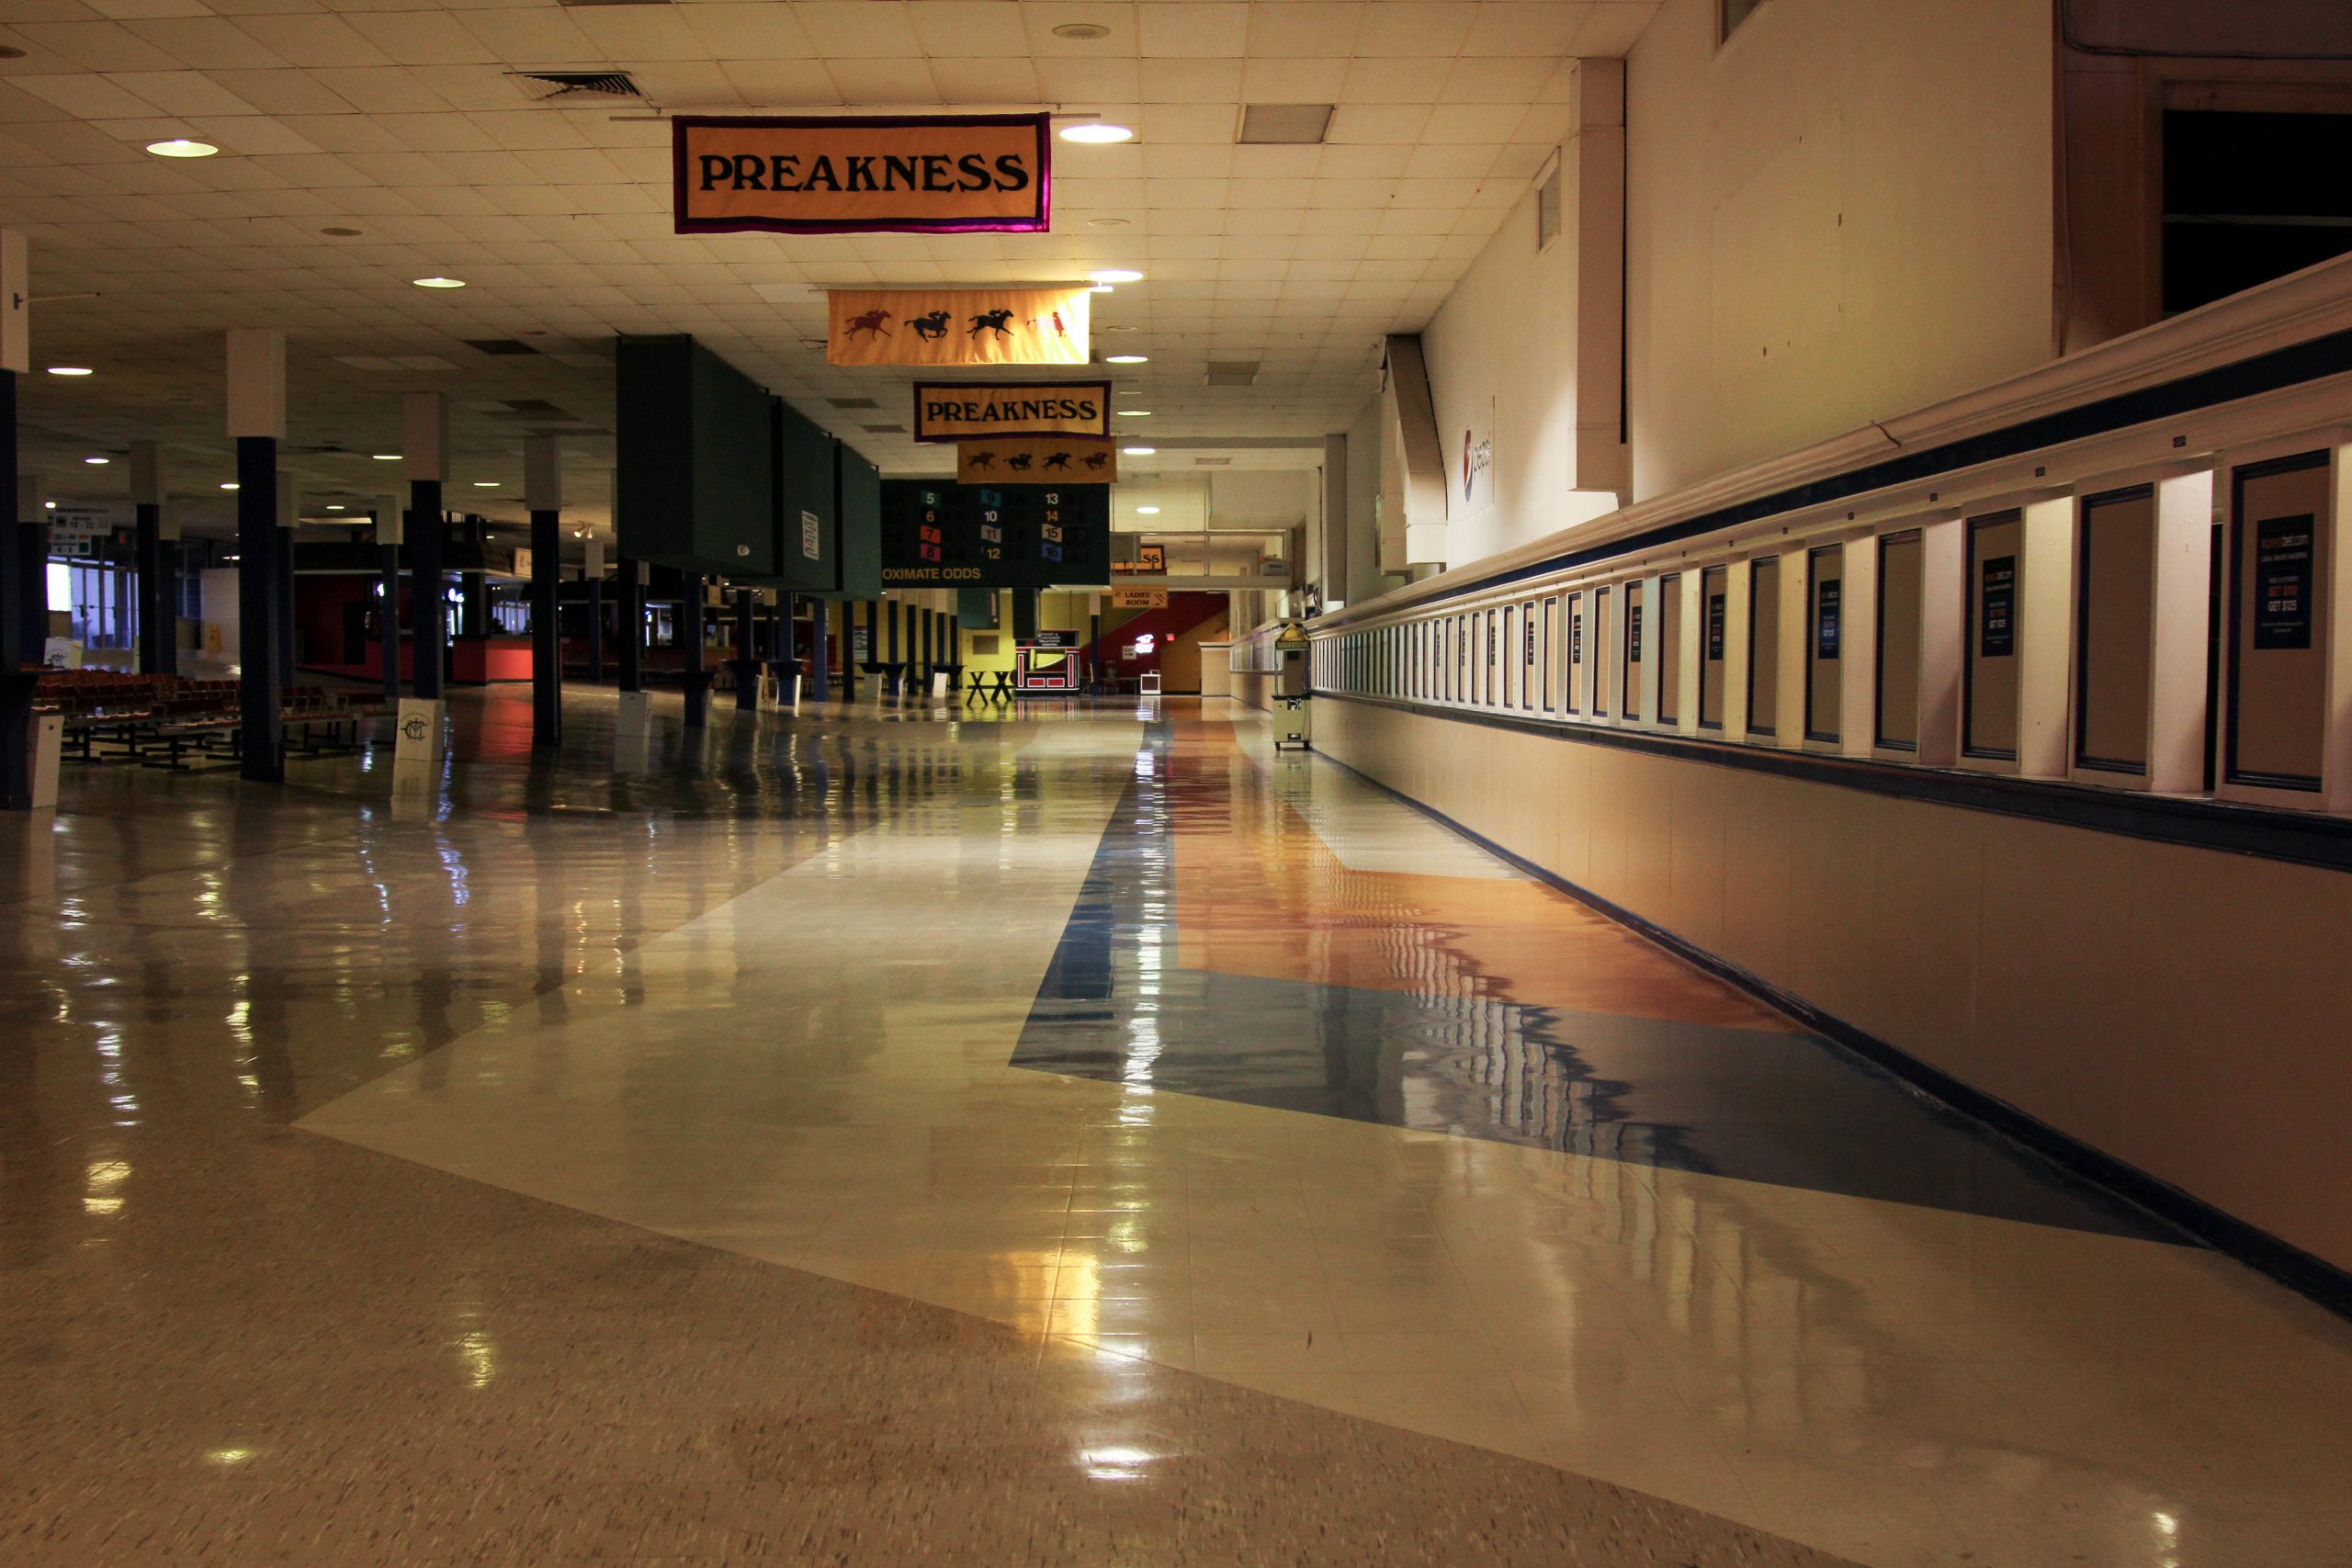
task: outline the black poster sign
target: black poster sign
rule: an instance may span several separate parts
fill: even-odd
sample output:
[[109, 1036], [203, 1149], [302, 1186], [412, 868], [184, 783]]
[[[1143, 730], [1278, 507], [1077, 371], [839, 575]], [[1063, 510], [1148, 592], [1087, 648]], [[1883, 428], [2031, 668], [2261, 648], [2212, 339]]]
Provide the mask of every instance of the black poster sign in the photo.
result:
[[1079, 634], [1075, 631], [1040, 629], [1019, 640], [1023, 646], [1051, 649], [1074, 649], [1079, 644]]
[[2007, 658], [2015, 654], [2016, 557], [2010, 556], [1985, 558], [1981, 563], [1979, 654], [1981, 658]]
[[1706, 656], [1709, 661], [1720, 661], [1724, 658], [1726, 603], [1725, 594], [1709, 594], [1706, 603]]
[[1581, 662], [1583, 656], [1582, 645], [1583, 617], [1579, 609], [1570, 612], [1570, 658], [1572, 662]]
[[968, 486], [936, 480], [888, 480], [882, 487], [882, 580], [890, 587], [1038, 588], [1107, 584], [1110, 580], [1108, 487], [1094, 485], [1064, 489], [1035, 485]]
[[1815, 658], [1821, 661], [1837, 660], [1839, 655], [1842, 580], [1824, 580], [1816, 581], [1815, 636]]
[[2310, 513], [2258, 521], [2256, 525], [2253, 646], [2257, 650], [2309, 649], [2312, 645], [2313, 534], [2315, 518]]
[[1642, 657], [1642, 625], [1644, 605], [1635, 604], [1629, 607], [1628, 621], [1628, 664], [1638, 664]]
[[1537, 645], [1537, 631], [1535, 618], [1531, 615], [1526, 617], [1524, 630], [1524, 649], [1523, 659], [1525, 663], [1532, 666], [1535, 660]]

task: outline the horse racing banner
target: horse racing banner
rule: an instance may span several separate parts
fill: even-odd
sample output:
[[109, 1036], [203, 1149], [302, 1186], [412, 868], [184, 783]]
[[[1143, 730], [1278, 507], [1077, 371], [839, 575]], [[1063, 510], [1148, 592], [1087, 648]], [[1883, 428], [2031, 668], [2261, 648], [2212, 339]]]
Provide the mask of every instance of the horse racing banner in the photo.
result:
[[905, 117], [673, 117], [673, 225], [679, 233], [760, 231], [783, 233], [1042, 231], [1049, 230], [1049, 116], [1031, 115]]
[[963, 484], [1110, 484], [1118, 481], [1116, 449], [1108, 439], [1079, 436], [1048, 437], [1019, 436], [958, 439], [956, 480]]
[[946, 289], [836, 290], [831, 292], [828, 363], [838, 366], [1084, 365], [1090, 361], [1091, 288], [1084, 284], [1069, 287]]
[[[1033, 384], [917, 382], [914, 386], [914, 440], [933, 443], [1016, 436], [1108, 438], [1110, 382], [1103, 381]], [[999, 461], [1009, 465], [1014, 447], [1000, 448]], [[1072, 470], [1082, 467], [1082, 456], [1073, 456]]]

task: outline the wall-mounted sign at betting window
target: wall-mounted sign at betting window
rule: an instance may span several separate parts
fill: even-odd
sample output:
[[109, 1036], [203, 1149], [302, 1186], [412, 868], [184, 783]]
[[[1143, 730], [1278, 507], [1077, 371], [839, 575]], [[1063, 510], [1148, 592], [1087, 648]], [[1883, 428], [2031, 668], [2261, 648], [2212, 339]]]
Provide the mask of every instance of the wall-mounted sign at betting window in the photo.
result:
[[2256, 649], [2307, 649], [2312, 648], [2314, 515], [2307, 513], [2263, 520], [2256, 525], [2256, 594], [2252, 646]]
[[2016, 557], [2007, 555], [1984, 558], [1981, 564], [1978, 647], [1979, 658], [2007, 658], [2015, 655]]
[[828, 363], [837, 366], [905, 365], [922, 366], [1085, 365], [1090, 361], [1091, 288], [1076, 287], [948, 289], [848, 289], [830, 291]]
[[785, 233], [1044, 231], [1050, 228], [1049, 116], [1026, 114], [993, 116], [879, 117], [676, 117], [672, 119], [675, 231], [684, 233], [755, 231]]
[[915, 383], [912, 437], [919, 442], [938, 443], [983, 437], [1083, 435], [1105, 438], [1108, 434], [1109, 382], [1026, 384], [972, 384]]

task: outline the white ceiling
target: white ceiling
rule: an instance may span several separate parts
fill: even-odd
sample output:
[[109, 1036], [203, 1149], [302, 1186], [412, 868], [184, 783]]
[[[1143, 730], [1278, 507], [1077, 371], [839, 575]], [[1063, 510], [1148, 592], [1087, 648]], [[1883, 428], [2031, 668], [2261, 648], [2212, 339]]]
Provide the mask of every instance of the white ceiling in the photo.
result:
[[[904, 423], [907, 371], [824, 367], [822, 286], [1076, 278], [1093, 266], [1136, 266], [1148, 278], [1097, 299], [1096, 354], [1147, 353], [1148, 366], [1111, 367], [1142, 438], [1309, 437], [1343, 427], [1374, 387], [1381, 335], [1421, 327], [1566, 131], [1576, 57], [1623, 53], [1656, 0], [679, 0], [679, 4], [567, 6], [551, 0], [7, 0], [0, 40], [28, 52], [0, 64], [0, 223], [29, 232], [37, 294], [99, 293], [34, 307], [35, 363], [91, 364], [99, 374], [72, 382], [35, 373], [22, 389], [25, 459], [64, 499], [120, 497], [128, 441], [162, 437], [191, 525], [225, 521], [230, 446], [220, 432], [220, 333], [232, 325], [282, 325], [289, 333], [290, 468], [315, 505], [382, 492], [397, 470], [365, 455], [393, 448], [399, 392], [435, 387], [454, 400], [453, 503], [517, 516], [522, 435], [565, 429], [577, 512], [602, 520], [611, 457], [609, 339], [616, 333], [690, 332], [893, 471], [940, 471], [946, 455], [865, 427]], [[1055, 231], [1036, 236], [678, 236], [670, 231], [667, 127], [652, 110], [601, 99], [574, 107], [530, 102], [509, 70], [627, 69], [658, 109], [1048, 107], [1134, 126], [1136, 141], [1098, 148], [1057, 142]], [[1336, 103], [1324, 146], [1236, 146], [1244, 102]], [[190, 162], [150, 157], [145, 142], [180, 134], [217, 142], [223, 155]], [[1209, 359], [1261, 361], [1254, 386], [1205, 388]], [[492, 358], [460, 341], [521, 337], [540, 354]], [[1304, 446], [1244, 467], [1311, 465], [1320, 455]], [[466, 279], [464, 290], [424, 291], [408, 280], [436, 273]], [[1111, 29], [1091, 43], [1053, 36], [1074, 20]]]

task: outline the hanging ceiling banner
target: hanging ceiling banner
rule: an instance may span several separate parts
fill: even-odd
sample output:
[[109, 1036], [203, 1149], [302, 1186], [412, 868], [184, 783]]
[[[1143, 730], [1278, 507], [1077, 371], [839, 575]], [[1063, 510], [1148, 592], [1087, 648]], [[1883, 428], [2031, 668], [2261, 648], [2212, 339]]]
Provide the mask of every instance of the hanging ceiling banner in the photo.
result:
[[1108, 436], [1109, 381], [1035, 384], [917, 382], [914, 386], [913, 440], [932, 443], [1011, 436]]
[[680, 234], [755, 231], [783, 233], [1038, 231], [1049, 231], [1050, 138], [1048, 115], [884, 117], [673, 117], [674, 228]]
[[957, 481], [963, 484], [1108, 484], [1117, 482], [1117, 450], [1107, 439], [1072, 436], [1057, 437], [1018, 436], [997, 438], [960, 439], [957, 444]]
[[1084, 285], [1045, 288], [838, 290], [831, 291], [828, 362], [836, 366], [908, 365], [935, 367], [1004, 365], [1083, 365], [1090, 362], [1091, 288]]

